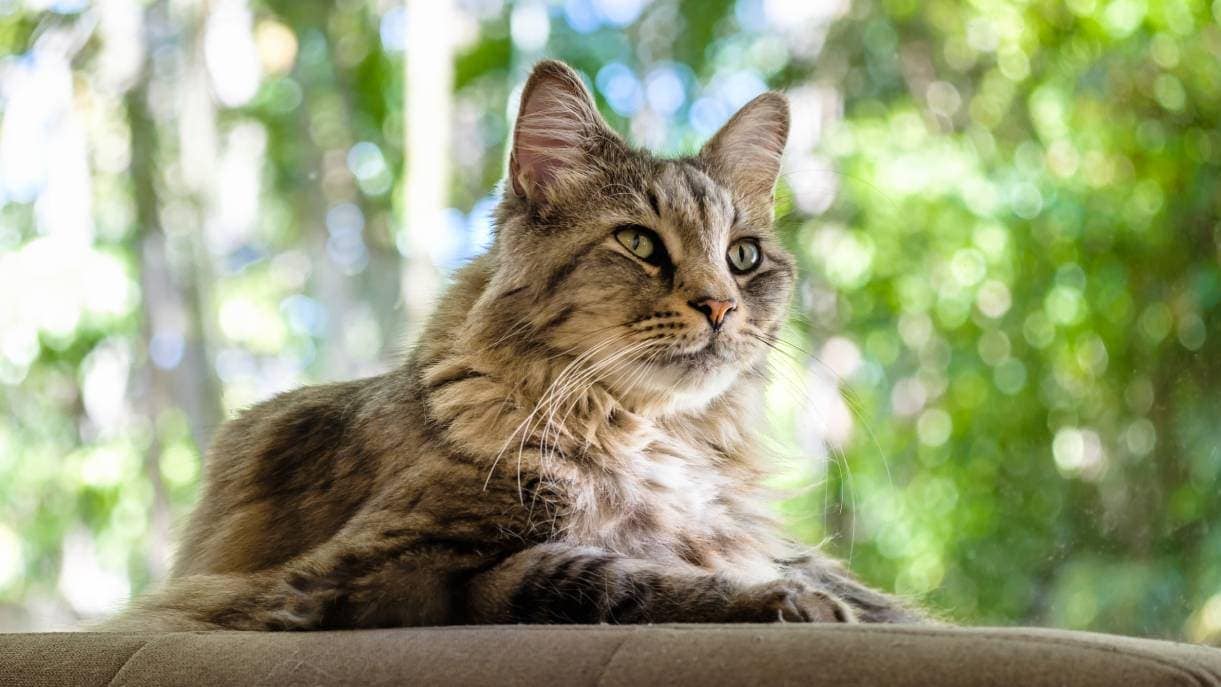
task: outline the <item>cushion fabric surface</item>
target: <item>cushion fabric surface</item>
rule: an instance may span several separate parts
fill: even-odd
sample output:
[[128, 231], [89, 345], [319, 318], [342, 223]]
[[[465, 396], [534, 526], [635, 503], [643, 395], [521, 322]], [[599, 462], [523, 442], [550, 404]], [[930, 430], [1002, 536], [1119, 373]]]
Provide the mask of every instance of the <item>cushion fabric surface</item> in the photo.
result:
[[500, 685], [623, 685], [634, 687], [653, 684], [855, 686], [1096, 685], [1100, 686], [1221, 685], [1221, 650], [1177, 643], [1054, 630], [855, 625], [775, 625], [549, 626], [459, 627], [304, 633], [210, 632], [155, 634], [52, 633], [0, 635], [0, 685], [404, 685], [421, 684]]

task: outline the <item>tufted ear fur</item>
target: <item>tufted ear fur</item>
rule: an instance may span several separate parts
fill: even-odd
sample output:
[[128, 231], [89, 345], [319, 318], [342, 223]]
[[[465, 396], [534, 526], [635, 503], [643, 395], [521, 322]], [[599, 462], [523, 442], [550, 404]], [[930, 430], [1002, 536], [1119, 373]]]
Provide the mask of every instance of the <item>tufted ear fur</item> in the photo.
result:
[[543, 201], [556, 186], [562, 185], [566, 177], [580, 172], [589, 161], [589, 156], [600, 142], [617, 139], [596, 109], [592, 97], [577, 74], [564, 63], [545, 59], [534, 68], [523, 90], [516, 122], [509, 162], [509, 176], [513, 193], [536, 202]]
[[756, 97], [739, 110], [700, 151], [699, 158], [705, 164], [711, 175], [729, 185], [736, 193], [747, 196], [764, 196], [770, 200], [780, 169], [781, 156], [787, 139], [790, 119], [787, 97], [779, 93], [767, 92]]

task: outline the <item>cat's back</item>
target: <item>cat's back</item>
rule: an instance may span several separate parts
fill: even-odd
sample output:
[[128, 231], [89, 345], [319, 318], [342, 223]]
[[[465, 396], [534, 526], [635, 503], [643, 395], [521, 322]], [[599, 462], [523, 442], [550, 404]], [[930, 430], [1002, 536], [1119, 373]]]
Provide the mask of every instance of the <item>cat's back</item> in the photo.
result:
[[393, 386], [385, 376], [367, 379], [299, 388], [252, 407], [221, 427], [205, 459], [205, 474], [200, 499], [188, 525], [174, 570], [175, 574], [246, 572], [265, 568], [294, 557], [332, 536], [374, 491], [381, 457], [369, 435], [371, 428], [370, 414], [381, 405], [399, 400], [386, 397]]
[[408, 363], [378, 377], [298, 388], [252, 407], [220, 428], [206, 457], [203, 490], [182, 540], [173, 574], [246, 572], [263, 569], [293, 558], [332, 537], [376, 491], [392, 489], [403, 462], [415, 460], [431, 429], [417, 380], [417, 369], [447, 352], [472, 303], [479, 297], [489, 278], [493, 259], [485, 254], [458, 271], [442, 305], [434, 315]]

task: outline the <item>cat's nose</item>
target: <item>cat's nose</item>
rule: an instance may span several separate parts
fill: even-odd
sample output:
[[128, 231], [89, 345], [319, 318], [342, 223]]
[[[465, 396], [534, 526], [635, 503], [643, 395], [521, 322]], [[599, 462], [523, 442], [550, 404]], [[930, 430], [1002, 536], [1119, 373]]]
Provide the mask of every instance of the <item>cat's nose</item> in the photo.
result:
[[714, 331], [719, 331], [728, 313], [736, 309], [736, 302], [732, 300], [726, 300], [711, 298], [703, 298], [689, 301], [689, 305], [696, 310], [702, 312], [708, 320]]

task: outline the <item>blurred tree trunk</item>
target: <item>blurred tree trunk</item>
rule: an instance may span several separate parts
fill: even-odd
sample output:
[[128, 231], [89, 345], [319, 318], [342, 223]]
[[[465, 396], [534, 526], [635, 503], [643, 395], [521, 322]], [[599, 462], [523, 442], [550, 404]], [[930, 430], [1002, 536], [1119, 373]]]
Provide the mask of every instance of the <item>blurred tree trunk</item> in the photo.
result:
[[160, 580], [168, 571], [168, 557], [171, 521], [168, 493], [161, 471], [162, 448], [160, 413], [174, 405], [172, 372], [164, 369], [154, 362], [153, 350], [159, 328], [172, 318], [176, 287], [169, 275], [165, 249], [165, 238], [156, 221], [157, 201], [150, 160], [155, 145], [149, 124], [140, 104], [148, 97], [143, 87], [138, 87], [127, 95], [128, 116], [133, 132], [144, 130], [148, 135], [132, 135], [132, 183], [138, 229], [137, 255], [142, 299], [140, 331], [142, 354], [133, 369], [138, 397], [143, 401], [141, 410], [148, 420], [149, 438], [144, 461], [145, 475], [152, 488], [153, 498], [150, 516], [147, 559], [151, 576]]
[[[190, 421], [192, 436], [201, 453], [205, 451], [215, 430], [224, 419], [220, 380], [217, 376], [213, 355], [218, 334], [213, 316], [214, 310], [211, 286], [215, 280], [213, 265], [204, 237], [204, 218], [210, 210], [209, 192], [216, 181], [217, 136], [216, 113], [210, 94], [203, 53], [203, 36], [208, 2], [192, 2], [177, 50], [186, 73], [168, 93], [176, 95], [182, 118], [164, 123], [176, 125], [178, 141], [177, 155], [192, 202], [191, 226], [175, 227], [167, 234], [171, 251], [179, 255], [181, 264], [174, 264], [180, 295], [178, 311], [183, 314], [184, 350], [182, 363], [174, 369], [177, 398]], [[168, 27], [161, 35], [169, 34]]]
[[161, 473], [161, 457], [165, 445], [163, 413], [176, 407], [186, 414], [194, 441], [202, 454], [210, 433], [220, 421], [219, 384], [209, 360], [202, 286], [209, 271], [199, 263], [204, 254], [188, 249], [185, 270], [170, 259], [172, 238], [164, 231], [158, 166], [162, 159], [162, 131], [151, 108], [149, 86], [155, 77], [151, 59], [159, 36], [167, 36], [167, 2], [159, 2], [147, 7], [142, 39], [146, 47], [141, 79], [125, 97], [126, 114], [131, 134], [131, 180], [137, 228], [137, 255], [141, 295], [141, 332], [143, 355], [133, 369], [151, 435], [143, 464], [153, 492], [148, 554], [149, 570], [155, 579], [167, 574], [172, 522], [168, 492]]
[[[323, 380], [330, 381], [352, 377], [356, 373], [352, 358], [347, 351], [348, 319], [357, 304], [349, 278], [338, 263], [330, 258], [329, 244], [331, 233], [327, 223], [328, 199], [323, 185], [324, 173], [314, 175], [318, 182], [301, 186], [296, 206], [303, 237], [313, 266], [311, 284], [313, 294], [325, 309], [326, 321], [320, 375]], [[304, 115], [308, 108], [303, 106], [301, 119], [301, 156], [308, 169], [323, 170], [324, 164], [322, 152], [310, 138], [308, 121]], [[310, 101], [307, 88], [306, 104]]]
[[[345, 266], [332, 258], [331, 242], [335, 237], [328, 223], [328, 213], [336, 203], [336, 192], [354, 196], [354, 189], [336, 190], [335, 185], [342, 183], [329, 178], [329, 167], [335, 164], [334, 155], [341, 158], [352, 143], [348, 139], [332, 150], [324, 150], [315, 139], [311, 124], [310, 114], [317, 111], [328, 94], [338, 91], [342, 102], [344, 85], [336, 77], [337, 66], [329, 64], [322, 69], [308, 69], [298, 63], [296, 77], [304, 85], [302, 106], [297, 109], [298, 153], [302, 168], [310, 173], [296, 185], [297, 195], [294, 206], [303, 241], [312, 265], [310, 287], [312, 294], [323, 307], [326, 315], [319, 373], [321, 378], [328, 381], [349, 378], [357, 374], [356, 366], [347, 348], [350, 319], [359, 301], [353, 290], [352, 279], [344, 271]], [[324, 17], [310, 18], [325, 36]], [[346, 121], [342, 129], [346, 133], [352, 129]]]

